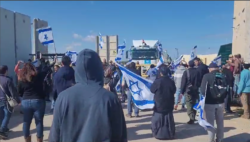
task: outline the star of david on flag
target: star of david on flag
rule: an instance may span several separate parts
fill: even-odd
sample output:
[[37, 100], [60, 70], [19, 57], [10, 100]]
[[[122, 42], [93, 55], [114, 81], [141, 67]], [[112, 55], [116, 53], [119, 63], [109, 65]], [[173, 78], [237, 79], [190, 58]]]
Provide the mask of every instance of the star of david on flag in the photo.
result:
[[152, 109], [154, 106], [154, 100], [153, 102], [154, 95], [155, 94], [151, 93], [150, 88], [153, 82], [150, 80], [143, 78], [132, 72], [126, 68], [122, 66], [117, 63], [116, 63], [121, 71], [124, 78], [127, 84], [132, 95], [132, 99], [135, 105], [140, 109]]
[[47, 45], [52, 44], [50, 43], [54, 43], [53, 35], [52, 30], [52, 28], [50, 27], [45, 27], [47, 28], [43, 28], [37, 29], [38, 34], [38, 38], [41, 43], [46, 46]]
[[74, 64], [76, 62], [78, 54], [76, 51], [67, 51], [65, 54], [65, 55], [70, 57], [72, 64]]

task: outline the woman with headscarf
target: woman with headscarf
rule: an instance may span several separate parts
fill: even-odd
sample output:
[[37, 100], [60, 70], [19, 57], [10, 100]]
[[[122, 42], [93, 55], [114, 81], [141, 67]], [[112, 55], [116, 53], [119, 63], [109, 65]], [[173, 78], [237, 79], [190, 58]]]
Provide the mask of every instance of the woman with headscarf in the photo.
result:
[[174, 95], [176, 91], [176, 89], [174, 81], [170, 79], [169, 74], [168, 67], [166, 66], [161, 66], [159, 69], [160, 74], [159, 78], [155, 80], [150, 89], [151, 92], [155, 94], [154, 96], [154, 100], [155, 104], [154, 111], [152, 118], [152, 122], [151, 126], [153, 135], [156, 139], [165, 140], [169, 140], [174, 139], [175, 133], [175, 123], [173, 115], [174, 103]]

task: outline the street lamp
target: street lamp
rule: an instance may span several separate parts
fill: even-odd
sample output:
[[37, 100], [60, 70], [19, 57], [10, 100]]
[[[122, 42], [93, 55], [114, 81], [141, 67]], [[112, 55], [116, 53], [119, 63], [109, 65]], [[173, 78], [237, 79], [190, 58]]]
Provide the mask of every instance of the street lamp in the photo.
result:
[[179, 56], [179, 53], [178, 48], [175, 48], [175, 49], [177, 53], [177, 55], [176, 60]]

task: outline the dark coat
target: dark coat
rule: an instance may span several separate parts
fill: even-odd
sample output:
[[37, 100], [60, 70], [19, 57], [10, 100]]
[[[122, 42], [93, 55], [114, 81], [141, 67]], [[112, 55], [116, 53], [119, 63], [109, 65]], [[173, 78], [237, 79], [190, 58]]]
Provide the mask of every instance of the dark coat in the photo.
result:
[[226, 78], [228, 83], [230, 87], [233, 87], [234, 85], [234, 79], [233, 72], [230, 71], [232, 70], [225, 68], [222, 70], [222, 73], [226, 75]]
[[155, 104], [154, 111], [160, 113], [166, 113], [171, 112], [173, 111], [174, 103], [174, 95], [176, 91], [176, 87], [174, 81], [172, 80], [167, 76], [165, 77], [160, 77], [160, 78], [155, 80], [150, 89], [151, 92], [155, 94], [154, 97]]
[[2, 75], [0, 73], [0, 83], [4, 90], [0, 89], [0, 106], [6, 105], [7, 104], [7, 100], [5, 94], [5, 93], [9, 96], [10, 96], [14, 99], [19, 103], [21, 102], [19, 98], [19, 96], [17, 92], [17, 90], [14, 85], [12, 80], [8, 76]]
[[200, 87], [201, 81], [200, 76], [201, 78], [200, 72], [195, 68], [189, 68], [188, 71], [189, 69], [190, 78], [188, 79], [187, 71], [188, 70], [184, 71], [182, 78], [181, 85], [181, 93], [183, 94], [185, 93], [187, 88], [190, 83], [192, 86], [197, 88], [197, 92], [199, 87]]
[[89, 49], [85, 49], [79, 53], [77, 59], [75, 69], [75, 73], [77, 84], [67, 89], [59, 94], [55, 105], [53, 122], [51, 128], [49, 136], [49, 142], [127, 142], [127, 133], [126, 124], [123, 112], [122, 107], [117, 96], [113, 93], [103, 88], [103, 79], [104, 73], [102, 64], [99, 55], [95, 52]]

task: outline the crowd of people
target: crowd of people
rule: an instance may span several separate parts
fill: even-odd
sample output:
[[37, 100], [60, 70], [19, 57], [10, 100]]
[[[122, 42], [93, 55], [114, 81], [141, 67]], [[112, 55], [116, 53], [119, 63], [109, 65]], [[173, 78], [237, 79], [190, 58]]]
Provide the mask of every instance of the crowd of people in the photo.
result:
[[[21, 107], [23, 119], [23, 135], [26, 142], [31, 142], [30, 127], [33, 118], [35, 119], [37, 134], [37, 142], [43, 142], [44, 130], [43, 121], [45, 113], [46, 101], [52, 101], [51, 106], [51, 113], [53, 113], [53, 120], [49, 136], [49, 142], [127, 142], [127, 128], [121, 103], [124, 103], [127, 99], [127, 112], [126, 117], [133, 117], [133, 107], [134, 109], [134, 117], [140, 117], [139, 112], [139, 108], [133, 104], [132, 95], [121, 71], [117, 65], [111, 61], [107, 63], [106, 59], [101, 60], [98, 54], [94, 51], [87, 49], [79, 52], [74, 68], [71, 67], [71, 59], [67, 56], [63, 56], [60, 67], [55, 61], [51, 64], [43, 58], [36, 60], [37, 64], [32, 64], [31, 60], [24, 62], [19, 61], [14, 70], [17, 75], [18, 82], [16, 88], [12, 79], [8, 77], [8, 66], [4, 65], [0, 66], [0, 110], [2, 119], [0, 130], [0, 138], [7, 139], [9, 130], [8, 125], [14, 108], [10, 104], [10, 98], [16, 101]], [[187, 109], [187, 114], [189, 118], [187, 123], [191, 125], [196, 122], [196, 110], [193, 108], [196, 103], [205, 98], [204, 119], [212, 125], [217, 121], [217, 129], [207, 129], [210, 141], [213, 142], [221, 142], [224, 137], [224, 111], [227, 113], [233, 113], [230, 107], [233, 96], [240, 96], [244, 111], [243, 118], [250, 119], [250, 77], [249, 64], [243, 61], [239, 55], [232, 56], [230, 55], [226, 65], [221, 68], [215, 63], [212, 63], [207, 66], [198, 58], [193, 59], [187, 63], [181, 62], [175, 71], [173, 80], [170, 76], [171, 72], [168, 65], [162, 64], [156, 72], [152, 64], [147, 72], [147, 78], [153, 82], [151, 86], [150, 91], [155, 94], [154, 97], [155, 106], [153, 110], [151, 129], [154, 137], [161, 140], [170, 140], [175, 138], [175, 125], [173, 111], [178, 109], [178, 104], [181, 103], [183, 109]], [[132, 62], [124, 66], [136, 75], [141, 76], [141, 68], [138, 61], [137, 63]], [[121, 78], [121, 90], [122, 98], [118, 99], [118, 93], [115, 87]]]

